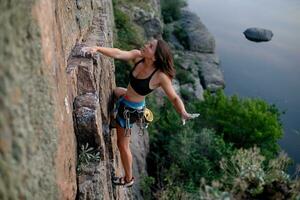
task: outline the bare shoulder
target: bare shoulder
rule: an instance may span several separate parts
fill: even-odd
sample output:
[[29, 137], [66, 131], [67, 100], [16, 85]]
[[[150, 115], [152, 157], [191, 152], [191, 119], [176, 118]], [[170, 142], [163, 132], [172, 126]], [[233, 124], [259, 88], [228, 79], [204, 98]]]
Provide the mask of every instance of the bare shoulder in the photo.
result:
[[160, 72], [159, 75], [159, 84], [163, 90], [170, 100], [174, 100], [177, 96], [176, 92], [173, 87], [172, 83], [172, 79], [166, 74], [162, 72]]
[[172, 81], [170, 77], [166, 74], [163, 72], [159, 70], [158, 75], [158, 77], [160, 85], [170, 84]]

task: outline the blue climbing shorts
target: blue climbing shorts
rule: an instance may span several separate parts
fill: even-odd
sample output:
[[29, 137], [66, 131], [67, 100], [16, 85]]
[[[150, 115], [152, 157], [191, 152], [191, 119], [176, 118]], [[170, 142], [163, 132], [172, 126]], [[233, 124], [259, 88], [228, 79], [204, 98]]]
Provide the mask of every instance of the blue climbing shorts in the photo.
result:
[[143, 117], [144, 115], [145, 101], [137, 102], [133, 102], [126, 99], [127, 98], [123, 96], [119, 98], [119, 99], [116, 103], [116, 108], [117, 112], [116, 119], [117, 123], [123, 128], [125, 129], [132, 128], [133, 124]]

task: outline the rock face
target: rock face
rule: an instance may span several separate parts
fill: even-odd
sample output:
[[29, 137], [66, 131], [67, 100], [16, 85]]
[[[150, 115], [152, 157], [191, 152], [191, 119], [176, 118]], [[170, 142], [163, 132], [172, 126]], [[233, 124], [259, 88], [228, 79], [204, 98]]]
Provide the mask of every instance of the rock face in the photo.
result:
[[140, 185], [141, 182], [143, 178], [143, 176], [147, 176], [148, 174], [146, 170], [146, 158], [149, 151], [149, 136], [147, 132], [139, 134], [139, 130], [140, 131], [138, 127], [134, 125], [133, 128], [133, 133], [131, 136], [131, 142], [130, 146], [133, 158], [133, 175], [135, 178], [135, 183], [133, 186], [133, 190], [132, 197], [133, 199], [142, 200], [144, 199], [141, 192]]
[[207, 29], [205, 25], [201, 22], [199, 17], [195, 14], [185, 9], [181, 11], [181, 18], [179, 22], [182, 28], [186, 33], [188, 38], [189, 48], [189, 50], [194, 51], [196, 51], [202, 53], [213, 53], [215, 50], [215, 42], [214, 38], [211, 34]]
[[[225, 87], [225, 83], [223, 74], [220, 68], [220, 63], [218, 57], [215, 53], [215, 41], [212, 35], [201, 21], [197, 15], [184, 8], [181, 10], [182, 14], [179, 20], [166, 25], [166, 29], [170, 31], [169, 41], [174, 52], [174, 57], [175, 63], [181, 70], [185, 72], [185, 76], [191, 77], [189, 81], [190, 83], [181, 83], [179, 79], [180, 90], [191, 94], [199, 100], [203, 100], [203, 95], [204, 89], [214, 92]], [[186, 94], [183, 96], [192, 96], [187, 94]]]
[[[195, 79], [195, 83], [200, 80], [201, 86], [198, 86], [198, 88], [202, 86], [203, 87], [199, 89], [197, 94], [195, 89], [194, 91], [195, 96], [201, 99], [203, 94], [203, 89], [206, 89], [210, 91], [214, 92], [218, 89], [221, 89], [225, 87], [225, 84], [223, 75], [219, 66], [219, 59], [217, 55], [213, 53], [214, 54], [205, 54], [196, 52], [186, 51], [176, 51], [177, 55], [179, 55], [181, 61], [179, 66], [183, 68], [191, 73]], [[196, 88], [196, 86], [198, 84], [194, 84]]]
[[[113, 187], [110, 180], [115, 173], [120, 173], [121, 163], [116, 143], [116, 131], [109, 129], [112, 90], [115, 86], [114, 65], [111, 59], [98, 55], [88, 58], [81, 58], [78, 52], [81, 46], [99, 45], [104, 46], [112, 46], [113, 36], [113, 21], [111, 0], [55, 0], [32, 0], [23, 4], [6, 0], [2, 0], [0, 7], [0, 43], [1, 47], [0, 52], [0, 172], [0, 199], [132, 199], [132, 191], [118, 187]], [[77, 174], [78, 150], [86, 142], [100, 154], [100, 160], [92, 162], [85, 166]], [[144, 153], [137, 150], [139, 157], [143, 159]], [[136, 164], [141, 171], [140, 162]]]
[[125, 1], [118, 5], [115, 6], [119, 8], [127, 14], [132, 22], [134, 22], [137, 26], [135, 28], [144, 33], [142, 37], [147, 40], [152, 37], [161, 35], [163, 31], [163, 24], [160, 18], [160, 0], [149, 0], [147, 1], [141, 1], [125, 2]]
[[251, 41], [258, 42], [270, 41], [271, 40], [273, 36], [273, 32], [270, 30], [259, 28], [248, 28], [243, 32], [246, 38]]
[[142, 26], [145, 32], [146, 39], [147, 38], [149, 38], [153, 36], [161, 34], [163, 28], [162, 23], [158, 15], [155, 15], [155, 13], [151, 13], [147, 12], [141, 8], [139, 7], [134, 7], [133, 10], [133, 19], [138, 25]]

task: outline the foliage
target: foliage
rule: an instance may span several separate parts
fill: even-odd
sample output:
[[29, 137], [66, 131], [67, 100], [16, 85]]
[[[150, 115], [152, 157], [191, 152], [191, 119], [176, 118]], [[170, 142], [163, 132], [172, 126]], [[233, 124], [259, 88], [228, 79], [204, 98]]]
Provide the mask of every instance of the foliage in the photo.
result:
[[155, 194], [155, 199], [166, 200], [174, 199], [187, 200], [192, 199], [189, 193], [188, 194], [185, 190], [184, 191], [182, 186], [174, 185], [165, 185], [167, 186], [163, 189], [159, 191]]
[[183, 27], [178, 24], [176, 24], [175, 23], [173, 32], [176, 37], [180, 43], [185, 49], [189, 49], [190, 48], [189, 43], [188, 35], [186, 31], [183, 28]]
[[233, 150], [230, 144], [227, 144], [223, 141], [222, 136], [218, 135], [211, 129], [194, 129], [195, 125], [198, 121], [188, 121], [186, 125], [182, 126], [180, 119], [178, 115], [170, 102], [165, 99], [165, 104], [159, 110], [158, 122], [154, 123], [150, 130], [150, 148], [151, 150], [148, 161], [148, 165], [150, 172], [156, 172], [150, 175], [156, 178], [159, 192], [160, 195], [188, 195], [186, 194], [181, 194], [181, 190], [178, 190], [178, 184], [182, 184], [183, 189], [190, 194], [197, 190], [201, 177], [204, 177], [210, 180], [221, 177], [221, 174], [218, 161], [223, 157], [230, 156]]
[[181, 173], [179, 177], [182, 181], [187, 182], [191, 182], [195, 185], [199, 185], [199, 180], [203, 177], [211, 181], [219, 177], [220, 175], [219, 165], [218, 161], [223, 157], [226, 157], [232, 154], [232, 150], [230, 144], [226, 144], [223, 140], [221, 136], [216, 135], [214, 131], [210, 129], [204, 129], [197, 131], [192, 129], [192, 127], [188, 127], [175, 136], [177, 137], [172, 138], [168, 147], [168, 151], [172, 153], [172, 163], [176, 164], [180, 170]]
[[201, 113], [201, 123], [198, 124], [199, 127], [206, 126], [215, 129], [217, 133], [224, 135], [224, 140], [232, 143], [238, 148], [244, 147], [245, 149], [256, 145], [261, 148], [263, 155], [266, 156], [267, 160], [274, 157], [278, 151], [279, 147], [277, 142], [282, 136], [283, 132], [280, 120], [280, 113], [274, 105], [268, 105], [265, 101], [258, 99], [242, 99], [235, 95], [227, 98], [222, 91], [218, 91], [215, 95], [208, 92], [204, 93], [205, 101], [201, 102], [196, 102], [195, 105], [196, 109]]
[[169, 42], [170, 40], [171, 34], [173, 29], [172, 28], [172, 27], [167, 24], [165, 24], [163, 28], [163, 32], [162, 36], [165, 41]]
[[136, 29], [134, 28], [135, 26], [131, 21], [129, 17], [126, 13], [119, 9], [115, 6], [114, 8], [115, 24], [117, 31], [117, 37], [116, 46], [117, 46], [122, 49], [130, 49], [139, 47], [143, 42], [141, 38], [138, 34]]
[[[187, 191], [183, 183], [168, 182], [163, 189], [156, 194], [159, 198], [157, 199], [197, 199], [201, 200], [208, 199], [217, 199], [215, 200], [223, 199], [225, 200], [236, 199], [293, 199], [298, 200], [300, 196], [300, 180], [291, 180], [284, 171], [290, 161], [286, 154], [282, 154], [277, 158], [270, 161], [266, 168], [262, 163], [265, 158], [260, 153], [259, 148], [255, 147], [249, 149], [241, 149], [237, 151], [228, 159], [224, 159], [219, 163], [223, 171], [224, 169], [224, 174], [221, 179], [212, 181], [210, 185], [203, 177], [201, 180], [200, 187], [195, 191]], [[278, 165], [273, 165], [278, 162]]]
[[241, 149], [234, 155], [229, 159], [221, 159], [220, 165], [224, 173], [223, 177], [222, 182], [228, 188], [236, 190], [245, 192], [246, 188], [253, 187], [250, 189], [250, 193], [255, 194], [253, 193], [261, 192], [265, 183], [265, 178], [266, 174], [263, 168], [263, 162], [265, 158], [260, 154], [260, 150], [255, 147], [248, 150], [244, 149]]
[[202, 179], [201, 182], [200, 188], [198, 192], [198, 199], [205, 200], [207, 199], [212, 200], [216, 199], [217, 200], [228, 200], [233, 199], [230, 193], [225, 191], [220, 190], [220, 187], [221, 185], [219, 181], [213, 181], [211, 185], [207, 185], [205, 179]]
[[89, 163], [96, 162], [100, 161], [100, 152], [96, 150], [92, 147], [89, 147], [89, 145], [87, 142], [85, 145], [81, 145], [81, 147], [79, 151], [78, 163], [77, 167], [77, 171], [80, 172], [81, 172], [83, 168], [89, 164]]
[[191, 93], [190, 91], [186, 89], [180, 88], [180, 94], [182, 98], [183, 99], [188, 101], [189, 99], [193, 97], [192, 91]]
[[176, 78], [180, 83], [182, 85], [187, 83], [191, 83], [194, 84], [195, 82], [191, 74], [192, 73], [186, 70], [180, 69], [182, 68], [177, 68], [176, 71]]
[[141, 178], [140, 186], [142, 193], [144, 199], [146, 200], [150, 200], [151, 198], [151, 188], [155, 182], [155, 179], [153, 177], [149, 176], [147, 176], [143, 175]]
[[125, 7], [130, 7], [137, 6], [137, 5], [141, 8], [147, 12], [149, 12], [153, 10], [154, 9], [150, 6], [152, 6], [149, 2], [149, 0], [113, 0], [113, 4], [114, 6]]
[[184, 190], [184, 189], [183, 185], [179, 185], [171, 184], [165, 186], [163, 190], [160, 191], [155, 194], [156, 199], [163, 199], [167, 200], [171, 199], [192, 200], [190, 199], [197, 200], [228, 200], [233, 199], [230, 193], [225, 191], [220, 190], [220, 186], [219, 182], [216, 181], [212, 183], [212, 186], [208, 185], [205, 184], [205, 179], [202, 179], [201, 184], [198, 190], [196, 191], [191, 192]]
[[262, 199], [274, 199], [274, 197], [280, 195], [284, 199], [289, 199], [293, 196], [296, 196], [299, 192], [296, 188], [298, 183], [297, 180], [292, 181], [289, 176], [289, 175], [284, 172], [291, 161], [286, 154], [282, 153], [275, 159], [270, 160], [266, 166], [262, 165], [265, 157], [260, 154], [260, 148], [255, 147], [248, 149], [240, 149], [229, 159], [222, 159], [220, 165], [224, 173], [224, 174], [221, 180], [223, 190], [230, 192], [236, 199], [251, 199], [255, 198]]
[[183, 61], [182, 58], [178, 57], [177, 57], [175, 58], [174, 59], [174, 64], [176, 71], [176, 78], [179, 82], [182, 85], [187, 83], [191, 83], [194, 84], [195, 82], [194, 77], [193, 79], [192, 73], [188, 68], [188, 70], [183, 68], [182, 65]]
[[[298, 188], [297, 184], [291, 184], [290, 179], [284, 171], [288, 164], [287, 160], [280, 155], [276, 160], [271, 159], [277, 152], [277, 141], [283, 132], [279, 119], [280, 112], [273, 105], [269, 105], [262, 100], [254, 99], [241, 99], [236, 96], [228, 97], [219, 91], [215, 94], [205, 93], [205, 101], [197, 101], [184, 104], [189, 112], [196, 110], [201, 113], [200, 117], [187, 122], [185, 126], [181, 125], [180, 118], [170, 102], [166, 98], [163, 106], [159, 107], [152, 98], [150, 103], [155, 109], [154, 113], [159, 113], [150, 129], [150, 153], [148, 161], [149, 173], [155, 178], [154, 197], [161, 199], [204, 199], [208, 198], [215, 199], [232, 199], [233, 196], [242, 198], [243, 195], [262, 196], [266, 195], [268, 188], [277, 188], [276, 184], [293, 188]], [[204, 178], [208, 184], [199, 181]], [[238, 188], [234, 192], [232, 188]], [[297, 189], [290, 189], [291, 192]]]
[[132, 66], [128, 63], [123, 61], [117, 60], [115, 60], [116, 74], [115, 72], [116, 80], [116, 85], [119, 87], [124, 87], [126, 88], [128, 84], [128, 79], [131, 67]]
[[180, 13], [180, 8], [184, 7], [186, 5], [186, 1], [184, 0], [171, 0], [173, 1], [167, 0], [161, 0], [161, 11], [164, 23], [169, 23], [171, 22], [179, 19], [181, 14]]
[[[138, 32], [135, 25], [131, 21], [128, 15], [120, 9], [119, 9], [117, 5], [120, 1], [116, 0], [114, 2], [113, 0], [114, 6], [114, 12], [116, 32], [115, 35], [116, 35], [114, 43], [115, 43], [114, 47], [119, 48], [125, 50], [129, 50], [139, 48], [144, 42], [141, 36]], [[123, 61], [117, 60], [115, 61], [116, 71], [116, 79], [117, 85], [123, 87], [127, 87], [128, 82], [128, 78], [131, 67], [132, 66], [128, 63]]]

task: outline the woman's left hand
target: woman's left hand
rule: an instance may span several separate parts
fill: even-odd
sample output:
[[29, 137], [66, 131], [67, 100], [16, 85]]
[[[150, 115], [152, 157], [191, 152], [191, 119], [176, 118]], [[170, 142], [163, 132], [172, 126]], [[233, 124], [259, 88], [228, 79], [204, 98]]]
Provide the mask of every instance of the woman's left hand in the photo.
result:
[[90, 56], [95, 54], [97, 52], [98, 48], [97, 46], [93, 46], [91, 47], [83, 47], [80, 52], [82, 53], [80, 54], [84, 57]]
[[200, 114], [199, 113], [195, 113], [191, 114], [186, 112], [187, 113], [183, 113], [181, 116], [182, 122], [184, 126], [186, 121], [187, 120], [193, 119], [200, 116]]

